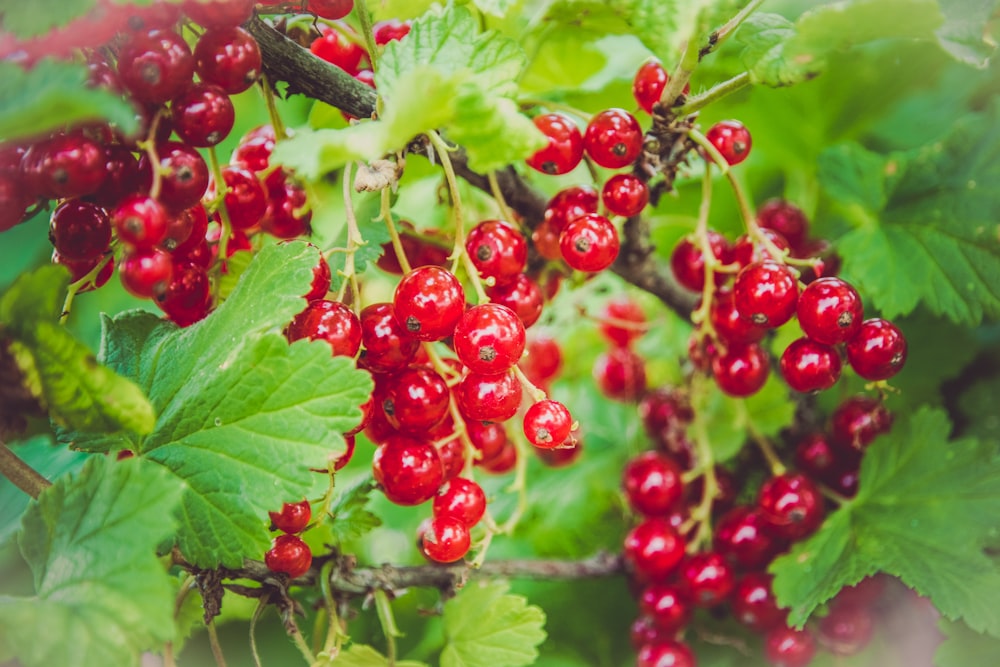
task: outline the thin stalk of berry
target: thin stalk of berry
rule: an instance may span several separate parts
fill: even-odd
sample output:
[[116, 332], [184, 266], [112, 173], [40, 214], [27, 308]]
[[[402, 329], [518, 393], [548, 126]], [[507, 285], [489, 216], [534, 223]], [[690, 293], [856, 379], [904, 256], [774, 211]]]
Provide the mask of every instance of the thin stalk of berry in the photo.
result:
[[60, 314], [59, 323], [64, 326], [71, 313], [72, 305], [76, 295], [86, 286], [92, 283], [102, 271], [108, 263], [113, 260], [114, 256], [113, 252], [108, 252], [89, 272], [76, 281], [70, 284], [67, 290], [67, 294]]
[[399, 233], [394, 223], [391, 213], [390, 193], [388, 188], [381, 190], [381, 216], [386, 225], [397, 260], [404, 274], [409, 273], [412, 269], [407, 257], [401, 241]]
[[208, 637], [214, 660], [215, 660], [217, 667], [226, 667], [226, 663], [222, 649], [220, 644], [214, 622], [214, 620], [210, 620], [206, 625]]
[[257, 646], [256, 637], [256, 625], [266, 609], [268, 604], [268, 600], [266, 596], [262, 596], [259, 600], [255, 608], [249, 621], [249, 636], [251, 652], [254, 662], [254, 667], [263, 667]]
[[534, 98], [519, 99], [519, 104], [522, 109], [529, 109], [535, 107], [543, 107], [552, 111], [561, 111], [576, 117], [586, 124], [593, 115], [592, 113], [584, 111], [578, 108], [565, 103], [551, 100]]
[[291, 615], [284, 618], [286, 627], [287, 633], [291, 638], [303, 657], [306, 661], [308, 665], [313, 665], [316, 661], [314, 654], [306, 642], [300, 630]]
[[396, 624], [389, 597], [385, 590], [379, 589], [374, 591], [373, 595], [377, 614], [386, 640], [387, 648], [387, 657], [389, 666], [393, 667], [395, 663], [397, 651], [396, 646], [396, 638], [403, 635]]
[[675, 110], [676, 116], [681, 117], [690, 115], [718, 100], [732, 93], [752, 85], [749, 72], [743, 72], [714, 86], [701, 94], [691, 97], [682, 105]]
[[344, 270], [341, 272], [343, 280], [337, 294], [337, 301], [343, 303], [348, 285], [350, 285], [355, 299], [360, 299], [360, 291], [355, 270], [355, 256], [358, 249], [365, 244], [358, 225], [352, 201], [351, 163], [344, 166], [343, 183], [343, 193], [348, 237], [347, 242], [347, 251]]
[[215, 201], [211, 202], [211, 206], [219, 213], [222, 224], [222, 228], [219, 239], [218, 254], [219, 261], [218, 268], [222, 267], [226, 261], [229, 240], [232, 234], [232, 226], [225, 198], [228, 187], [223, 177], [220, 163], [214, 145], [206, 149], [209, 157], [209, 164], [216, 187], [217, 192]]
[[0, 440], [0, 473], [21, 490], [36, 500], [41, 492], [52, 485], [49, 481], [20, 458]]
[[338, 605], [332, 594], [331, 579], [336, 560], [331, 558], [324, 563], [321, 569], [320, 580], [321, 591], [328, 619], [328, 626], [325, 640], [322, 650], [318, 652], [320, 656], [332, 660], [338, 656], [347, 637], [337, 610]]
[[265, 74], [261, 73], [258, 85], [265, 103], [274, 133], [277, 141], [280, 141], [288, 137], [287, 131], [283, 121], [277, 108], [276, 99], [274, 92]]
[[[196, 577], [192, 574], [188, 574], [180, 586], [175, 600], [173, 614], [174, 621], [176, 622], [180, 615], [181, 610], [187, 598], [196, 585]], [[176, 667], [176, 664], [173, 650], [174, 646], [173, 641], [168, 641], [164, 646], [164, 667]]]
[[670, 109], [687, 86], [691, 76], [700, 61], [700, 49], [695, 35], [690, 35], [680, 61], [675, 69], [670, 75], [661, 95], [659, 101], [665, 108]]
[[692, 322], [701, 330], [709, 334], [713, 340], [718, 340], [712, 324], [710, 314], [712, 302], [715, 292], [715, 281], [714, 276], [719, 263], [712, 248], [708, 233], [708, 221], [710, 209], [712, 190], [712, 183], [711, 164], [706, 162], [702, 183], [702, 193], [695, 233], [702, 253], [704, 268], [704, 282], [702, 293], [701, 306], [691, 314]]
[[691, 510], [690, 518], [681, 528], [681, 533], [686, 534], [692, 527], [696, 527], [695, 534], [688, 542], [686, 551], [690, 554], [696, 553], [702, 550], [702, 546], [710, 543], [712, 536], [711, 514], [714, 501], [721, 490], [715, 473], [715, 459], [708, 433], [708, 425], [705, 417], [708, 413], [706, 404], [709, 390], [708, 377], [696, 372], [691, 381], [691, 393], [694, 416], [690, 429], [694, 437], [695, 453], [697, 469], [701, 470], [703, 481], [702, 497], [698, 505]]
[[515, 432], [510, 437], [512, 442], [517, 451], [514, 479], [509, 486], [505, 488], [506, 493], [517, 493], [517, 503], [514, 509], [505, 521], [496, 528], [498, 533], [511, 535], [527, 510], [529, 504], [527, 492], [527, 463], [531, 454], [531, 448], [524, 436], [523, 432], [518, 429], [511, 429]]
[[542, 390], [531, 382], [529, 378], [524, 373], [519, 366], [515, 365], [511, 369], [520, 382], [523, 388], [532, 400], [533, 403], [547, 399], [547, 394]]
[[776, 452], [769, 438], [759, 431], [750, 417], [749, 410], [744, 399], [737, 403], [736, 423], [739, 428], [745, 428], [764, 458], [771, 472], [772, 476], [777, 477], [786, 473], [787, 469]]
[[372, 71], [377, 73], [378, 65], [378, 47], [374, 38], [373, 25], [371, 15], [365, 2], [354, 2], [353, 10], [358, 18], [371, 66]]
[[427, 135], [435, 149], [444, 169], [451, 199], [452, 208], [455, 218], [455, 239], [454, 248], [450, 257], [452, 261], [451, 272], [456, 273], [459, 263], [462, 264], [477, 295], [478, 303], [486, 303], [490, 301], [484, 290], [478, 271], [465, 250], [465, 231], [461, 200], [456, 175], [449, 154], [450, 149], [437, 132], [431, 131]]
[[152, 174], [152, 182], [149, 192], [149, 196], [153, 199], [158, 199], [161, 191], [162, 183], [162, 176], [159, 157], [156, 146], [156, 138], [163, 111], [159, 110], [154, 114], [146, 139], [137, 144], [148, 156]]
[[515, 224], [514, 214], [508, 205], [497, 180], [496, 171], [490, 171], [487, 175], [488, 181], [492, 195], [498, 206], [502, 219], [512, 224]]

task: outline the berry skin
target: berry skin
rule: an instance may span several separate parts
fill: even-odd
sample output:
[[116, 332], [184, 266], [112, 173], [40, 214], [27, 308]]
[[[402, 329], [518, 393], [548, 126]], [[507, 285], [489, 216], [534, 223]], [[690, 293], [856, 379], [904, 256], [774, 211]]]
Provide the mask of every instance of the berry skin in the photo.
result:
[[637, 102], [647, 113], [652, 114], [654, 105], [659, 102], [669, 78], [667, 73], [660, 62], [656, 60], [650, 60], [643, 64], [635, 75], [632, 88], [633, 95]]
[[553, 400], [545, 399], [532, 404], [525, 413], [523, 421], [523, 430], [530, 443], [539, 448], [548, 449], [559, 447], [569, 439], [572, 426], [572, 419], [569, 411], [563, 404]]
[[603, 337], [617, 347], [626, 347], [634, 340], [642, 336], [646, 330], [646, 318], [643, 309], [635, 302], [629, 298], [624, 296], [613, 298], [607, 302], [601, 312], [599, 320], [599, 330]]
[[420, 547], [424, 555], [430, 560], [441, 563], [449, 563], [457, 561], [465, 556], [471, 545], [471, 539], [468, 527], [457, 517], [449, 515], [435, 516], [426, 523], [422, 525], [418, 531]]
[[581, 162], [584, 150], [584, 140], [578, 128], [570, 118], [560, 113], [551, 113], [534, 117], [533, 121], [535, 125], [547, 138], [548, 144], [526, 160], [529, 166], [545, 174], [558, 175], [570, 172]]
[[375, 373], [392, 372], [404, 368], [414, 356], [420, 344], [418, 340], [410, 336], [398, 322], [391, 303], [374, 303], [364, 308], [358, 316], [361, 324], [362, 340], [365, 351], [358, 365]]
[[136, 248], [150, 248], [159, 244], [165, 239], [168, 227], [167, 213], [158, 201], [146, 195], [137, 194], [128, 197], [120, 203], [110, 214], [111, 221], [120, 240]]
[[606, 217], [595, 214], [587, 214], [567, 223], [560, 235], [560, 250], [565, 261], [573, 269], [586, 272], [599, 272], [610, 267], [618, 256], [620, 242], [617, 229]]
[[661, 581], [674, 572], [684, 556], [685, 544], [683, 539], [665, 518], [648, 518], [628, 532], [624, 542], [624, 557], [629, 566], [640, 576], [650, 581]]
[[211, 287], [208, 275], [204, 268], [191, 264], [180, 264], [174, 263], [173, 276], [165, 292], [157, 298], [156, 303], [175, 324], [182, 327], [190, 326], [207, 316], [211, 307]]
[[212, 84], [200, 83], [189, 87], [172, 101], [171, 108], [174, 131], [185, 143], [197, 147], [206, 147], [215, 146], [228, 136], [233, 127], [235, 119], [235, 110], [229, 97], [221, 87]]
[[780, 369], [785, 380], [793, 390], [804, 393], [826, 390], [833, 386], [840, 377], [841, 367], [840, 357], [836, 349], [804, 337], [792, 342], [784, 351], [780, 359]]
[[812, 281], [800, 294], [797, 306], [797, 312], [799, 323], [804, 333], [812, 340], [827, 345], [837, 345], [848, 341], [856, 336], [862, 325], [863, 307], [860, 297], [855, 289], [847, 282], [835, 277], [825, 277]]
[[253, 12], [254, 0], [191, 0], [184, 3], [184, 13], [193, 21], [206, 28], [224, 28], [240, 25], [250, 18]]
[[653, 619], [647, 616], [640, 616], [630, 625], [630, 638], [633, 648], [638, 651], [644, 646], [648, 644], [658, 643], [669, 640], [675, 633], [661, 631], [654, 623]]
[[67, 198], [88, 195], [98, 190], [106, 178], [107, 154], [101, 145], [79, 134], [70, 134], [52, 138], [38, 143], [29, 148], [22, 159], [28, 182], [35, 192], [48, 199]]
[[892, 323], [880, 318], [873, 318], [863, 322], [857, 334], [846, 343], [847, 361], [859, 376], [870, 381], [879, 381], [889, 379], [899, 372], [905, 363], [907, 355], [907, 342], [901, 331]]
[[[233, 229], [244, 231], [259, 223], [267, 210], [267, 196], [262, 184], [254, 173], [242, 168], [231, 166], [222, 168], [223, 179], [227, 188], [224, 201]], [[215, 196], [215, 188], [214, 183], [207, 193], [210, 198]]]
[[160, 104], [172, 99], [190, 85], [195, 67], [194, 58], [187, 44], [177, 33], [170, 30], [155, 30], [144, 33], [133, 33], [122, 46], [118, 58], [118, 72], [120, 81], [137, 100], [147, 103]]
[[734, 305], [742, 317], [759, 326], [770, 328], [777, 328], [789, 320], [795, 314], [798, 296], [797, 279], [786, 265], [770, 260], [765, 260], [748, 265], [738, 273], [733, 289]]
[[864, 450], [875, 437], [890, 430], [894, 418], [879, 400], [861, 395], [846, 399], [834, 412], [831, 419], [831, 433], [834, 443], [844, 448], [852, 448], [856, 450]]
[[391, 19], [378, 22], [373, 26], [373, 36], [377, 45], [384, 46], [390, 42], [399, 40], [406, 36], [410, 32], [411, 26], [410, 21], [400, 21], [397, 19]]
[[323, 340], [328, 343], [334, 356], [355, 357], [360, 349], [362, 334], [360, 321], [350, 308], [342, 303], [320, 299], [310, 302], [304, 311], [295, 316], [287, 329], [286, 336], [290, 343], [305, 338], [312, 340]]
[[272, 544], [272, 548], [265, 554], [265, 563], [272, 572], [287, 574], [292, 579], [302, 576], [309, 570], [312, 562], [312, 553], [308, 545], [296, 535], [283, 534], [275, 538]]
[[863, 606], [852, 604], [835, 603], [831, 605], [829, 614], [820, 621], [818, 629], [818, 641], [826, 650], [835, 655], [842, 656], [854, 655], [864, 648], [871, 640], [873, 632], [874, 620], [870, 611]]
[[97, 205], [78, 199], [69, 199], [60, 204], [52, 214], [50, 225], [49, 237], [55, 249], [63, 259], [77, 262], [97, 260], [108, 248], [112, 237], [112, 226], [105, 210]]
[[731, 344], [725, 353], [714, 356], [711, 360], [712, 373], [720, 389], [726, 394], [736, 397], [747, 397], [759, 391], [766, 382], [770, 369], [767, 352], [756, 343], [741, 345]]
[[449, 389], [444, 379], [431, 367], [414, 366], [386, 379], [383, 384], [384, 390], [380, 404], [389, 423], [401, 432], [417, 436], [424, 433], [438, 425], [446, 416], [449, 404]]
[[514, 366], [522, 355], [525, 345], [525, 330], [520, 318], [508, 307], [492, 303], [486, 303], [472, 307], [463, 314], [454, 329], [454, 348], [459, 360], [472, 372], [488, 374], [503, 372]]
[[[199, 204], [206, 193], [210, 181], [208, 166], [204, 159], [192, 146], [179, 142], [170, 141], [159, 144], [157, 149], [161, 179], [160, 201], [169, 212], [178, 213]], [[152, 171], [147, 154], [143, 154], [139, 167], [148, 190], [152, 183]]]
[[611, 214], [629, 217], [639, 215], [649, 202], [649, 191], [645, 181], [631, 174], [618, 174], [611, 177], [602, 188], [602, 200]]
[[731, 167], [740, 163], [748, 157], [752, 144], [751, 135], [747, 129], [742, 123], [733, 120], [719, 121], [707, 131], [705, 136], [708, 140], [719, 152]]
[[778, 626], [769, 631], [765, 638], [764, 651], [767, 661], [774, 667], [805, 667], [811, 663], [816, 653], [816, 643], [814, 637], [807, 631]]
[[269, 160], [276, 142], [274, 131], [272, 125], [262, 125], [251, 130], [241, 138], [238, 144], [233, 150], [230, 160], [230, 164], [256, 172], [265, 170], [269, 165]]
[[482, 518], [485, 513], [486, 505], [486, 496], [481, 486], [472, 480], [461, 477], [455, 477], [441, 487], [433, 501], [433, 512], [435, 516], [452, 516], [458, 518], [466, 526], [470, 528], [477, 524]]
[[377, 448], [373, 457], [373, 475], [388, 499], [395, 504], [407, 506], [420, 504], [434, 497], [443, 482], [443, 467], [437, 450], [431, 443], [403, 435], [390, 435]]
[[643, 134], [638, 122], [632, 115], [623, 109], [613, 108], [598, 113], [589, 123], [584, 133], [584, 147], [588, 155], [600, 166], [611, 169], [618, 169], [629, 165], [637, 158], [642, 149]]
[[767, 480], [759, 489], [757, 505], [766, 521], [770, 524], [775, 534], [788, 539], [795, 540], [808, 536], [818, 528], [824, 516], [824, 510], [822, 496], [813, 482], [804, 475], [787, 473]]
[[423, 266], [413, 270], [402, 278], [396, 288], [394, 296], [394, 314], [399, 325], [411, 336], [421, 341], [435, 341], [451, 336], [465, 309], [465, 295], [461, 284], [455, 276], [445, 269], [434, 266]]
[[164, 294], [168, 288], [173, 277], [173, 264], [170, 254], [158, 248], [150, 248], [136, 249], [125, 252], [119, 264], [119, 276], [123, 285], [128, 292], [140, 298], [149, 298], [158, 297]]
[[99, 188], [88, 196], [89, 200], [105, 208], [111, 208], [126, 196], [140, 190], [142, 183], [142, 178], [138, 160], [127, 146], [117, 144], [103, 146], [106, 158], [104, 170], [106, 174]]
[[764, 518], [759, 510], [743, 506], [733, 507], [716, 522], [713, 543], [714, 549], [719, 553], [729, 558], [740, 567], [750, 570], [762, 567], [771, 561], [782, 545], [772, 534], [770, 525]]
[[[781, 257], [774, 257], [762, 241], [756, 240], [748, 234], [742, 234], [733, 245], [733, 260], [742, 268], [752, 263], [766, 259], [781, 261]], [[777, 232], [762, 227], [761, 235], [767, 238], [777, 248], [782, 251], [789, 250], [789, 245], [786, 239]]]
[[685, 594], [676, 586], [664, 584], [652, 584], [644, 589], [638, 599], [640, 612], [650, 619], [656, 628], [670, 637], [685, 628], [690, 620], [693, 609]]
[[728, 562], [720, 554], [713, 552], [706, 552], [693, 555], [682, 564], [679, 575], [682, 586], [694, 604], [701, 607], [711, 607], [717, 605], [726, 600], [735, 585], [733, 571]]
[[321, 18], [329, 20], [338, 20], [344, 18], [353, 10], [354, 4], [354, 0], [308, 0], [307, 10]]
[[766, 329], [756, 325], [741, 317], [735, 306], [732, 290], [727, 287], [717, 289], [710, 307], [710, 321], [717, 334], [728, 344], [739, 344], [754, 343], [760, 341], [766, 333]]
[[629, 461], [624, 468], [622, 478], [622, 486], [631, 507], [646, 516], [661, 516], [666, 515], [683, 494], [683, 484], [681, 478], [681, 471], [675, 463], [663, 454], [651, 451], [643, 453]]
[[548, 223], [556, 233], [561, 232], [565, 225], [578, 217], [590, 213], [596, 214], [598, 210], [599, 196], [597, 191], [589, 185], [583, 185], [566, 188], [557, 193], [547, 204], [544, 214], [544, 222]]
[[218, 86], [226, 93], [230, 95], [247, 90], [260, 76], [262, 62], [260, 50], [256, 40], [240, 26], [205, 31], [198, 40], [194, 50], [197, 71], [202, 81]]
[[309, 50], [316, 56], [344, 70], [353, 76], [359, 73], [361, 60], [365, 57], [366, 53], [363, 47], [338, 31], [330, 28], [323, 35], [312, 42]]
[[637, 400], [646, 391], [646, 381], [645, 360], [629, 348], [616, 347], [602, 353], [595, 361], [593, 369], [593, 376], [599, 388], [604, 395], [615, 400], [626, 402]]
[[[705, 280], [705, 263], [700, 244], [692, 238], [684, 238], [675, 248], [671, 255], [670, 264], [675, 277], [681, 285], [694, 292], [702, 292]], [[722, 264], [727, 264], [731, 262], [732, 249], [725, 237], [713, 230], [708, 230], [708, 236], [709, 246], [715, 258]], [[728, 278], [728, 274], [717, 272], [713, 275], [715, 286], [722, 286]]]
[[541, 315], [544, 305], [544, 297], [538, 283], [523, 273], [517, 275], [511, 284], [500, 287], [487, 287], [486, 292], [494, 304], [505, 306], [514, 312], [520, 320], [524, 328], [528, 328], [537, 322]]
[[763, 633], [779, 625], [786, 625], [787, 611], [778, 606], [772, 590], [773, 577], [769, 574], [762, 572], [750, 572], [735, 587], [730, 599], [733, 616], [742, 624], [755, 632]]
[[313, 278], [311, 284], [310, 291], [303, 296], [307, 301], [311, 301], [325, 297], [331, 286], [331, 270], [328, 263], [323, 255], [319, 253], [319, 261], [313, 269]]
[[803, 211], [789, 202], [779, 199], [773, 199], [766, 202], [758, 208], [757, 215], [758, 222], [762, 227], [773, 230], [779, 233], [785, 238], [792, 249], [798, 250], [803, 249], [808, 237], [809, 223]]
[[527, 259], [527, 244], [522, 234], [509, 224], [499, 220], [488, 220], [480, 223], [469, 232], [465, 245], [467, 253], [483, 279], [494, 279], [493, 287], [500, 287], [511, 284], [524, 270]]
[[272, 530], [279, 530], [285, 533], [292, 534], [299, 533], [305, 529], [311, 518], [311, 507], [308, 500], [303, 500], [296, 503], [284, 503], [279, 513], [272, 511], [268, 513], [272, 523]]
[[695, 656], [687, 645], [680, 642], [669, 640], [664, 640], [643, 646], [638, 651], [636, 667], [696, 667], [697, 663]]
[[513, 417], [521, 403], [522, 393], [521, 383], [512, 372], [507, 371], [502, 373], [490, 374], [469, 373], [457, 387], [457, 401], [462, 414], [470, 420], [503, 422]]

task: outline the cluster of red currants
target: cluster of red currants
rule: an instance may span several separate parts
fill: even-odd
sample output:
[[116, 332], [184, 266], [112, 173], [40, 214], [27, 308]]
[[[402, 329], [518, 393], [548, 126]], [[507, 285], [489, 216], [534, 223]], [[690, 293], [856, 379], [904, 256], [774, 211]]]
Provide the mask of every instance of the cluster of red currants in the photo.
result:
[[308, 528], [311, 517], [311, 507], [308, 499], [293, 503], [285, 503], [279, 512], [269, 512], [273, 530], [278, 530], [284, 533], [275, 538], [272, 548], [265, 554], [265, 563], [272, 571], [286, 574], [293, 579], [306, 573], [312, 564], [312, 553], [310, 547], [297, 535]]
[[[787, 610], [778, 607], [766, 567], [795, 542], [810, 536], [821, 524], [826, 512], [822, 486], [848, 497], [857, 492], [857, 470], [865, 446], [891, 426], [891, 417], [882, 404], [864, 396], [847, 399], [831, 416], [830, 437], [814, 433], [799, 440], [794, 457], [801, 472], [778, 471], [759, 487], [754, 504], [736, 505], [738, 478], [717, 466], [709, 480], [702, 476], [688, 478], [696, 460], [685, 432], [694, 415], [682, 392], [665, 388], [647, 393], [639, 404], [639, 415], [656, 448], [630, 460], [623, 471], [622, 486], [629, 506], [641, 519], [625, 538], [624, 553], [641, 614], [632, 627], [632, 640], [637, 650], [639, 667], [666, 665], [691, 666], [697, 664], [689, 648], [679, 640], [697, 608], [728, 610], [738, 622], [764, 637], [764, 655], [774, 667], [805, 667], [817, 652], [816, 640], [832, 653], [843, 656], [861, 650], [871, 636], [872, 618], [850, 589], [831, 604], [829, 614], [804, 630], [787, 627]], [[702, 549], [707, 536], [700, 533], [700, 525], [714, 516], [710, 548]], [[711, 494], [710, 515], [696, 517], [707, 494]]]

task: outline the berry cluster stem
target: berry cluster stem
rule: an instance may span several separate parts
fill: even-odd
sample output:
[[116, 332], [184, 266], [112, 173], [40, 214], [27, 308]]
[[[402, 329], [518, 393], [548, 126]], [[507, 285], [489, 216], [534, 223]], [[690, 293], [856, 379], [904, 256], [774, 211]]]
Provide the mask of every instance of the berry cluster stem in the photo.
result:
[[714, 293], [714, 276], [718, 262], [712, 249], [708, 234], [708, 221], [711, 202], [712, 184], [711, 165], [706, 162], [702, 183], [702, 194], [695, 234], [701, 249], [704, 265], [704, 282], [701, 303], [698, 309], [691, 316], [693, 324], [706, 331], [715, 338], [714, 333], [709, 315]]
[[749, 72], [743, 72], [714, 86], [701, 94], [691, 97], [682, 105], [675, 110], [676, 115], [681, 117], [690, 115], [732, 93], [752, 85]]
[[217, 206], [222, 225], [218, 249], [219, 267], [226, 263], [229, 239], [232, 234], [232, 226], [225, 200], [227, 186], [223, 177], [220, 163], [214, 146], [207, 149], [210, 167], [216, 187], [216, 200], [212, 203]]
[[364, 40], [372, 70], [377, 73], [378, 65], [378, 47], [374, 38], [372, 17], [365, 2], [355, 2], [353, 9], [359, 21], [361, 28], [361, 33]]
[[257, 646], [256, 637], [256, 626], [267, 605], [267, 597], [263, 596], [259, 598], [258, 603], [253, 612], [249, 622], [249, 636], [251, 652], [255, 667], [263, 667]]
[[343, 181], [343, 193], [348, 237], [347, 242], [347, 252], [345, 260], [345, 265], [342, 275], [344, 279], [338, 291], [337, 301], [343, 302], [349, 283], [355, 298], [360, 298], [360, 291], [355, 270], [355, 257], [357, 250], [365, 244], [358, 226], [351, 198], [351, 166], [349, 162], [344, 168]]
[[404, 250], [399, 233], [394, 223], [391, 212], [390, 191], [386, 188], [381, 191], [381, 205], [380, 214], [386, 225], [394, 252], [401, 269], [405, 273], [409, 273], [412, 269]]
[[287, 138], [288, 134], [283, 121], [278, 111], [274, 92], [265, 74], [262, 74], [259, 80], [259, 87], [267, 109], [273, 130], [277, 141], [280, 141]]
[[211, 620], [206, 624], [209, 641], [214, 659], [216, 663], [217, 667], [226, 667], [226, 663], [220, 642], [219, 641], [214, 622], [214, 620]]
[[36, 500], [42, 492], [51, 485], [49, 481], [21, 459], [4, 443], [0, 440], [0, 473], [21, 490]]
[[[681, 532], [687, 532], [683, 529], [697, 526], [694, 536], [688, 541], [687, 550], [689, 554], [697, 553], [712, 536], [711, 513], [714, 501], [719, 492], [719, 487], [715, 472], [715, 460], [708, 434], [707, 423], [704, 416], [707, 412], [704, 405], [694, 405], [694, 419], [691, 426], [693, 432], [697, 465], [703, 477], [703, 488], [702, 497], [698, 505], [691, 510], [691, 515]], [[707, 395], [707, 378], [695, 373], [692, 379], [692, 397], [698, 398], [700, 404]]]
[[64, 325], [70, 316], [73, 302], [76, 296], [83, 287], [93, 282], [108, 263], [113, 260], [113, 252], [108, 252], [98, 263], [93, 269], [76, 281], [69, 285], [59, 319], [59, 323]]
[[776, 452], [771, 442], [756, 426], [752, 420], [745, 400], [738, 401], [737, 414], [738, 425], [745, 428], [763, 456], [773, 476], [783, 475], [787, 469]]
[[377, 614], [386, 640], [387, 648], [387, 658], [389, 667], [394, 667], [396, 659], [397, 648], [396, 647], [396, 638], [402, 635], [396, 623], [388, 594], [384, 589], [374, 590], [373, 595]]
[[499, 185], [495, 171], [489, 171], [487, 176], [492, 196], [496, 202], [500, 212], [501, 217], [507, 222], [515, 225], [515, 220], [513, 212], [508, 206], [507, 202]]

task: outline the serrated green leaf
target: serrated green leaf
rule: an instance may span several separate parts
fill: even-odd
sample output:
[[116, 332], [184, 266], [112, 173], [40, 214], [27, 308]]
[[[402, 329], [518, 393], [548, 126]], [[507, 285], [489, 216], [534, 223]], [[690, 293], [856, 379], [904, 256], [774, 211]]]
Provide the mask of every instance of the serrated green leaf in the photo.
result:
[[469, 584], [459, 595], [445, 603], [443, 617], [446, 644], [441, 656], [441, 667], [519, 667], [534, 663], [538, 656], [537, 646], [547, 637], [544, 630], [545, 614], [540, 608], [527, 604], [525, 597], [507, 594], [510, 586], [501, 582]]
[[996, 0], [939, 0], [940, 8], [945, 20], [935, 33], [943, 49], [957, 60], [976, 67], [985, 68], [996, 49], [996, 42], [988, 38], [987, 25], [1000, 6]]
[[774, 87], [792, 85], [816, 76], [826, 68], [826, 58], [833, 52], [885, 38], [934, 39], [934, 29], [941, 25], [942, 19], [936, 0], [845, 0], [819, 6], [804, 13], [793, 23], [776, 14], [758, 14], [750, 17], [741, 28], [737, 38], [746, 46], [740, 57], [750, 73], [752, 82]]
[[156, 557], [155, 547], [172, 533], [175, 523], [169, 518], [181, 495], [183, 485], [160, 468], [134, 459], [119, 462], [105, 457], [91, 457], [78, 476], [62, 478], [42, 494], [25, 515], [20, 541], [22, 551], [33, 572], [37, 596], [32, 598], [0, 597], [0, 621], [5, 629], [0, 642], [27, 667], [59, 665], [70, 667], [97, 667], [103, 665], [138, 665], [141, 650], [159, 647], [173, 637], [173, 587], [169, 576]]
[[988, 539], [1000, 529], [1000, 463], [994, 447], [969, 439], [948, 441], [951, 426], [945, 412], [924, 408], [902, 423], [898, 419], [891, 433], [876, 440], [867, 451], [862, 463], [858, 495], [834, 512], [812, 538], [796, 545], [789, 554], [777, 558], [770, 568], [779, 604], [791, 608], [789, 622], [800, 626], [816, 608], [840, 590], [879, 570], [900, 577], [904, 583], [930, 598], [943, 615], [952, 619], [963, 618], [974, 630], [1000, 634], [1000, 612], [992, 602], [1000, 592], [1000, 567], [981, 550]]
[[[153, 433], [133, 445], [138, 455], [161, 464], [187, 483], [180, 511], [179, 546], [189, 560], [202, 567], [239, 567], [244, 557], [261, 557], [268, 545], [266, 513], [286, 501], [303, 498], [312, 485], [310, 468], [326, 468], [328, 458], [344, 452], [342, 433], [355, 426], [371, 389], [370, 375], [356, 370], [352, 359], [331, 356], [328, 344], [303, 340], [289, 345], [280, 331], [306, 305], [301, 295], [308, 292], [320, 251], [302, 241], [265, 246], [246, 269], [229, 298], [203, 321], [184, 329], [163, 326], [151, 315], [130, 313], [107, 323], [104, 351], [108, 362], [131, 374], [148, 392], [160, 415]], [[68, 437], [95, 447], [119, 447], [121, 442], [87, 439], [85, 434]]]
[[241, 250], [232, 254], [226, 262], [226, 272], [219, 278], [218, 289], [219, 298], [223, 300], [229, 297], [238, 282], [239, 279], [248, 266], [253, 257], [253, 252], [248, 250]]
[[153, 408], [138, 386], [106, 367], [98, 364], [93, 354], [58, 323], [62, 298], [69, 284], [69, 275], [63, 267], [47, 265], [20, 276], [0, 300], [0, 323], [12, 341], [10, 349], [16, 361], [56, 423], [83, 430], [110, 432], [127, 431], [143, 434], [151, 432], [155, 421]]
[[392, 663], [398, 667], [427, 667], [426, 663], [407, 660], [390, 663], [388, 658], [370, 646], [355, 643], [332, 659], [320, 654], [319, 659], [312, 667], [389, 667]]
[[885, 190], [885, 178], [890, 170], [895, 168], [885, 157], [868, 151], [856, 144], [843, 144], [825, 149], [820, 155], [818, 164], [817, 177], [828, 194], [842, 206], [857, 204], [869, 211], [880, 211], [885, 205], [887, 197]]
[[376, 488], [371, 478], [365, 478], [342, 491], [332, 505], [330, 512], [330, 539], [338, 544], [360, 537], [382, 524], [381, 519], [366, 508], [371, 492]]
[[939, 624], [939, 628], [946, 638], [939, 647], [934, 656], [934, 664], [938, 667], [994, 667], [1000, 654], [1000, 639], [973, 631], [965, 623], [942, 620]]
[[[1000, 317], [1000, 241], [995, 232], [1000, 213], [1000, 109], [995, 109], [958, 120], [948, 138], [915, 151], [891, 154], [881, 161], [870, 155], [858, 162], [859, 174], [850, 182], [841, 180], [833, 187], [838, 196], [852, 198], [859, 206], [845, 212], [859, 227], [838, 240], [838, 249], [844, 260], [843, 275], [871, 296], [877, 308], [888, 318], [909, 314], [921, 303], [933, 313], [959, 324], [974, 325], [986, 318]], [[875, 187], [865, 181], [883, 181], [886, 194], [885, 206], [878, 210], [860, 205], [872, 199], [864, 193]], [[849, 152], [861, 156], [864, 150], [856, 147]]]
[[[77, 63], [44, 60], [28, 71], [11, 62], [0, 62], [0, 80], [5, 81], [0, 91], [0, 138], [7, 140], [48, 134], [53, 130], [84, 121], [105, 121], [113, 124], [126, 134], [130, 134], [138, 128], [135, 109], [114, 92], [87, 87], [87, 66]], [[42, 13], [31, 3], [16, 3], [12, 6], [23, 8], [33, 13]]]

